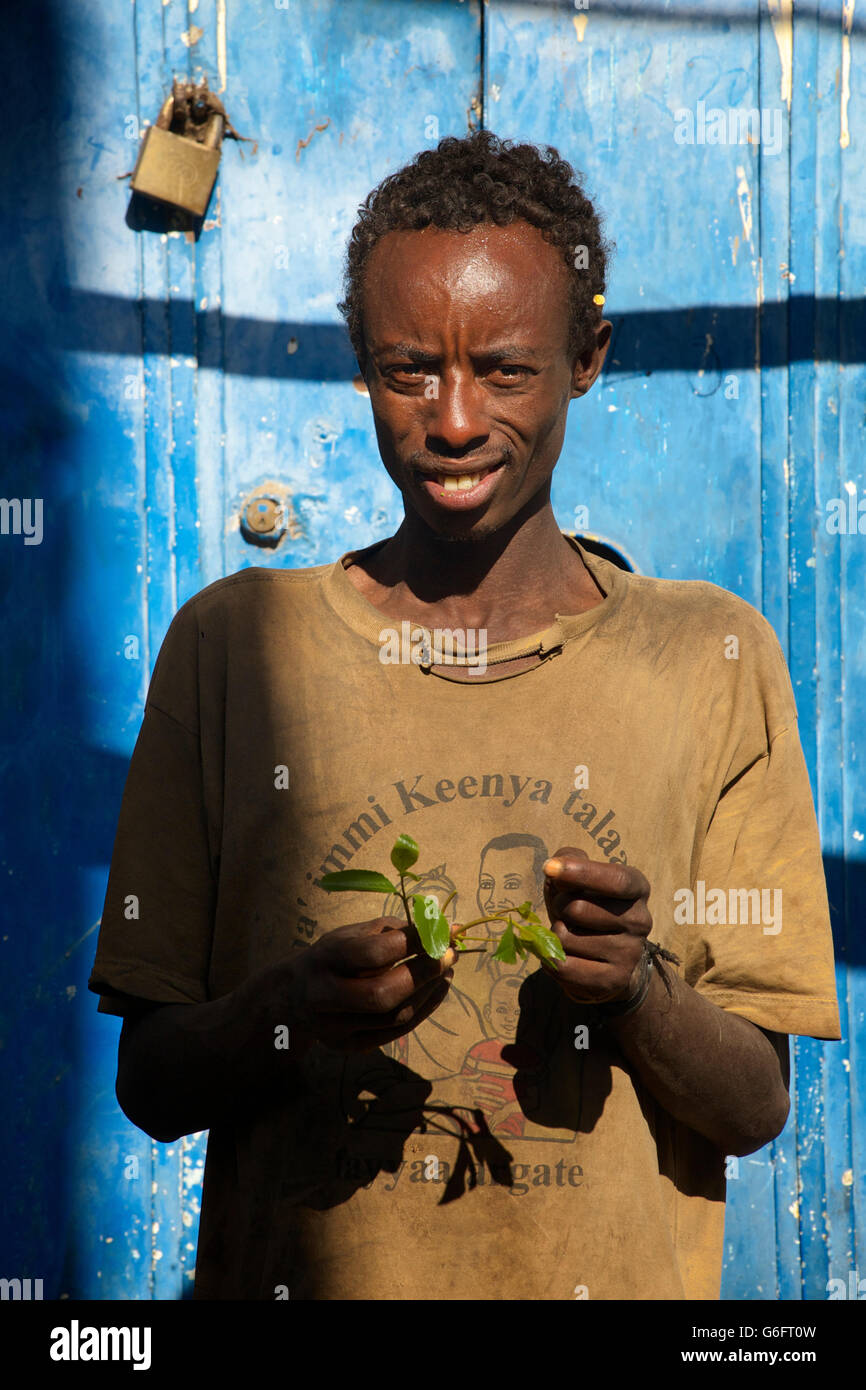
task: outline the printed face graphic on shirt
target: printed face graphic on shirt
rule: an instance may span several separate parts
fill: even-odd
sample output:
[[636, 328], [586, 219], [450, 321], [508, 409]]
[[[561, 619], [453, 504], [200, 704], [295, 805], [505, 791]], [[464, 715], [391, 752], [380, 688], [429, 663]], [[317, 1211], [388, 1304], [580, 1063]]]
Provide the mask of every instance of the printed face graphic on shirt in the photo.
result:
[[484, 1015], [490, 1035], [509, 1042], [516, 1039], [521, 1012], [518, 994], [522, 984], [522, 977], [511, 976], [499, 980], [491, 989], [489, 1002], [484, 1007]]
[[[515, 910], [528, 900], [535, 908], [543, 896], [543, 880], [542, 867], [547, 857], [546, 847], [539, 837], [523, 834], [510, 834], [493, 838], [482, 850], [479, 872], [477, 902], [480, 916]], [[497, 924], [488, 924], [493, 934], [505, 929]]]

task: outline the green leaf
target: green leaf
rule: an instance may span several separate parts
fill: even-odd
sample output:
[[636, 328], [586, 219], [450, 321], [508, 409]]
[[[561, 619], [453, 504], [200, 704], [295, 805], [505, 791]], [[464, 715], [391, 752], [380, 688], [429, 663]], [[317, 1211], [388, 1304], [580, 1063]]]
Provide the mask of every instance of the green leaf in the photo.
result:
[[388, 878], [378, 872], [359, 869], [351, 869], [328, 874], [319, 879], [319, 886], [329, 892], [336, 891], [366, 891], [382, 893], [396, 893], [397, 889]]
[[408, 869], [416, 863], [420, 853], [419, 846], [408, 834], [400, 833], [392, 849], [390, 857], [392, 865], [401, 873], [405, 874]]
[[515, 965], [517, 956], [517, 948], [512, 924], [510, 922], [503, 933], [498, 947], [492, 959]]
[[451, 943], [450, 924], [441, 912], [437, 898], [431, 895], [414, 895], [413, 900], [413, 914], [423, 948], [428, 955], [435, 959], [442, 958]]
[[528, 900], [517, 909], [519, 916], [525, 921], [537, 926], [541, 927], [542, 923], [531, 907], [531, 903]]
[[536, 926], [526, 922], [522, 922], [517, 925], [520, 937], [525, 944], [526, 949], [541, 960], [546, 962], [566, 960], [566, 953], [558, 937], [552, 932], [542, 926]]

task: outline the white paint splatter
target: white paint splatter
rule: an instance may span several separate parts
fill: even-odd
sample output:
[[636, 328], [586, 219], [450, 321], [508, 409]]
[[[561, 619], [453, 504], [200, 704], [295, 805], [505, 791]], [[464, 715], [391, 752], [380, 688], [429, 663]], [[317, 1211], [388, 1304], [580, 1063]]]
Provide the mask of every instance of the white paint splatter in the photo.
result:
[[781, 99], [786, 101], [789, 111], [791, 107], [792, 91], [793, 29], [792, 23], [793, 0], [768, 0], [768, 4], [774, 36], [778, 48], [781, 67], [781, 76], [780, 93]]
[[226, 52], [226, 0], [218, 0], [217, 9], [217, 59], [220, 81], [219, 92], [224, 92], [226, 88], [226, 73], [227, 69]]
[[736, 165], [737, 184], [736, 191], [743, 232], [743, 240], [752, 246], [752, 227], [753, 226], [750, 190], [744, 166]]
[[850, 36], [853, 24], [855, 0], [843, 0], [842, 71], [841, 76], [840, 121], [840, 147], [845, 148], [849, 147], [850, 137], [848, 122], [848, 105], [850, 97]]

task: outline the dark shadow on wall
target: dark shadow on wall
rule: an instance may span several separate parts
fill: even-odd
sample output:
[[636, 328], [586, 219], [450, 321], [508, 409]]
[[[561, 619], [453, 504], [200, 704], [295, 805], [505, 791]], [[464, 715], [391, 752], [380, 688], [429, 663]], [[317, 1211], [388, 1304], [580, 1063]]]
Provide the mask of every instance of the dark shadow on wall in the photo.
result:
[[[65, 350], [136, 356], [141, 350], [141, 317], [146, 317], [152, 339], [151, 352], [196, 357], [199, 366], [240, 376], [328, 382], [351, 380], [359, 370], [344, 324], [267, 320], [221, 314], [219, 309], [195, 311], [188, 301], [173, 299], [170, 342], [164, 301], [127, 299], [64, 285], [55, 280], [50, 290], [52, 344]], [[846, 300], [793, 296], [787, 302], [764, 304], [760, 314], [760, 353], [756, 362], [757, 309], [753, 306], [699, 305], [672, 309], [609, 313], [615, 329], [602, 376], [618, 378], [676, 371], [695, 374], [697, 395], [710, 395], [721, 387], [727, 372], [783, 366], [792, 361], [830, 361], [849, 364], [866, 362], [866, 298]], [[286, 349], [293, 338], [298, 346], [291, 354]]]

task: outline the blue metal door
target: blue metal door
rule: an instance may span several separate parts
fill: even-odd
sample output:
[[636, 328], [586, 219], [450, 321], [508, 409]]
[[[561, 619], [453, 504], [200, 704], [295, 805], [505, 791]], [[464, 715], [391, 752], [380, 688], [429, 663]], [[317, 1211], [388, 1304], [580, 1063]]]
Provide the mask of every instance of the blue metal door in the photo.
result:
[[[246, 565], [311, 566], [391, 532], [400, 518], [399, 497], [380, 464], [367, 400], [337, 310], [343, 251], [359, 202], [386, 173], [442, 136], [482, 123], [501, 136], [552, 144], [585, 175], [617, 244], [606, 308], [616, 332], [605, 375], [585, 400], [574, 402], [553, 498], [562, 526], [602, 537], [648, 574], [709, 580], [739, 593], [769, 616], [788, 655], [824, 843], [836, 938], [844, 1042], [794, 1041], [793, 1111], [780, 1141], [730, 1167], [724, 1297], [826, 1299], [829, 1281], [866, 1266], [854, 1219], [865, 1198], [864, 1108], [855, 1086], [865, 1044], [863, 778], [855, 737], [866, 713], [866, 538], [856, 527], [863, 482], [866, 223], [862, 149], [866, 47], [852, 1], [793, 9], [788, 0], [648, 4], [439, 0], [201, 0], [196, 8], [148, 0], [133, 7], [39, 2], [20, 10], [11, 26], [4, 170], [18, 202], [3, 214], [5, 336], [3, 342], [4, 498], [42, 503], [42, 538], [10, 524], [0, 537], [6, 677], [0, 689], [6, 797], [2, 850], [5, 979], [2, 1056], [17, 1160], [6, 1180], [2, 1275], [44, 1279], [45, 1297], [178, 1298], [191, 1291], [206, 1136], [158, 1146], [126, 1121], [113, 1096], [119, 1021], [98, 1015], [87, 986], [123, 780], [156, 652], [176, 607], [210, 581]], [[247, 144], [225, 143], [218, 182], [199, 238], [129, 227], [127, 181], [145, 123], [154, 120], [174, 74], [206, 75]], [[286, 533], [275, 547], [254, 543], [256, 510], [281, 507]], [[44, 101], [28, 103], [27, 72], [42, 72]], [[856, 524], [833, 529], [836, 498]]]

